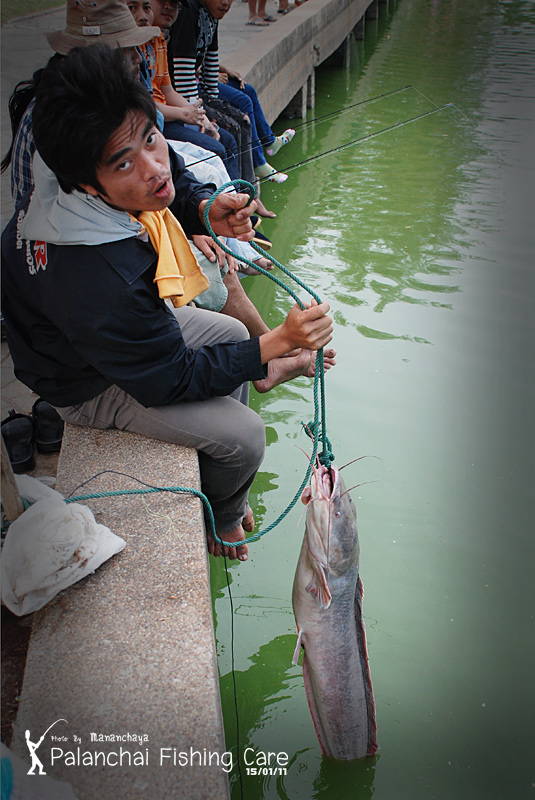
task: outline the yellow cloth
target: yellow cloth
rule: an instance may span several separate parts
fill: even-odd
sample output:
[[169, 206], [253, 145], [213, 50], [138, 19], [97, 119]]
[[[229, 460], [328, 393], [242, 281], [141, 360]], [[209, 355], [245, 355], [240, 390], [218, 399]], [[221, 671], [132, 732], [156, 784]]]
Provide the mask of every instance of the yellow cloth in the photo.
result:
[[188, 241], [180, 224], [170, 210], [166, 208], [162, 211], [144, 211], [137, 217], [148, 233], [151, 242], [158, 254], [158, 262], [154, 280], [157, 284], [160, 298], [164, 299], [170, 298], [175, 308], [185, 305], [209, 287], [210, 281], [203, 272], [190, 247]]

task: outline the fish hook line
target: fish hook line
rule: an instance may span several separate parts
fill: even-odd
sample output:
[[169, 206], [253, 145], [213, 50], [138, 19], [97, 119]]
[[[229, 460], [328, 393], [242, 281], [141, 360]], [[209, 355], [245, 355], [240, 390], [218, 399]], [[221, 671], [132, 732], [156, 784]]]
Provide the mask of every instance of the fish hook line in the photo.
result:
[[[335, 110], [298, 124], [293, 127], [295, 131], [306, 129], [315, 124], [331, 120], [348, 112], [358, 107], [380, 101], [380, 100], [411, 89], [419, 91], [411, 84], [405, 86], [349, 105]], [[237, 150], [237, 154], [240, 155], [248, 151], [251, 146], [262, 142], [262, 138], [258, 137]], [[216, 153], [197, 160], [190, 163], [187, 167], [194, 166], [198, 164], [203, 163], [218, 157]], [[231, 151], [226, 150], [225, 155], [232, 155]], [[430, 101], [434, 106], [435, 104]]]
[[[470, 119], [459, 107], [454, 104], [452, 104], [453, 107], [472, 127], [477, 128], [477, 124]], [[417, 87], [413, 86], [411, 87], [426, 100], [438, 109], [439, 108], [438, 104], [426, 95], [420, 90]]]

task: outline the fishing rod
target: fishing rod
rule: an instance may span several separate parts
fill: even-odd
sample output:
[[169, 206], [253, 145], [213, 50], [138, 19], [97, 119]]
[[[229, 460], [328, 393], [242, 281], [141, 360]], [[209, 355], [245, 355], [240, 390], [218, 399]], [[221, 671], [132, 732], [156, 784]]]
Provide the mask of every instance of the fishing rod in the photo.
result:
[[[405, 86], [349, 105], [317, 117], [295, 125], [294, 130], [305, 129], [315, 124], [331, 120], [360, 106], [373, 103], [390, 96], [412, 89], [418, 91], [412, 84]], [[258, 137], [236, 151], [238, 155], [242, 154], [248, 150], [252, 145], [260, 143], [262, 138]], [[208, 161], [218, 156], [214, 154], [190, 163], [188, 166], [191, 166]], [[225, 150], [226, 155], [232, 155], [231, 151]]]
[[[442, 106], [437, 107], [429, 111], [408, 119], [399, 122], [379, 130], [363, 136], [341, 145], [310, 157], [287, 167], [284, 167], [281, 171], [288, 172], [332, 154], [376, 137], [425, 118], [443, 110], [450, 108], [460, 111], [453, 103], [448, 103]], [[262, 178], [258, 181], [262, 183], [270, 178]]]
[[[452, 108], [462, 115], [465, 120], [474, 127], [478, 127], [453, 103], [448, 103], [441, 106], [438, 106], [432, 101], [416, 89], [425, 99], [433, 104], [435, 108], [414, 117], [395, 123], [392, 125], [357, 138], [348, 142], [315, 155], [287, 167], [283, 167], [279, 171], [286, 173], [329, 155], [374, 138], [383, 134], [425, 118], [448, 108]], [[190, 163], [186, 168], [202, 163], [216, 157], [215, 154], [204, 159]], [[269, 176], [257, 179], [260, 184], [269, 180]], [[363, 102], [371, 102], [378, 98], [369, 98], [371, 100]], [[413, 87], [403, 87], [406, 88], [415, 88]]]

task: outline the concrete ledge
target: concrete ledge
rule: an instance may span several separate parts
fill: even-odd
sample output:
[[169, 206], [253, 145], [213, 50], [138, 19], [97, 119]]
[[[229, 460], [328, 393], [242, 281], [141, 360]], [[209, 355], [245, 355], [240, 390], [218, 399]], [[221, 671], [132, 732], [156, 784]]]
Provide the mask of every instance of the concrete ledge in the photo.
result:
[[[262, 29], [261, 38], [257, 36], [230, 53], [221, 53], [221, 60], [228, 67], [238, 70], [256, 89], [265, 115], [270, 124], [277, 118], [307, 81], [315, 68], [329, 57], [347, 38], [375, 0], [309, 0], [305, 4], [267, 29]], [[224, 41], [224, 20], [221, 26], [220, 41]]]
[[[160, 767], [160, 748], [170, 748], [166, 753], [195, 751], [222, 754], [225, 750], [213, 627], [208, 562], [200, 500], [193, 497], [160, 493], [86, 501], [98, 520], [127, 541], [125, 549], [90, 576], [67, 590], [35, 616], [19, 711], [14, 733], [13, 750], [28, 761], [24, 732], [29, 728], [34, 742], [60, 717], [69, 722], [57, 724], [38, 751], [48, 776], [71, 782], [80, 800], [140, 800], [149, 797], [177, 800], [228, 797], [227, 773], [219, 766], [194, 766], [175, 766], [171, 757]], [[178, 485], [199, 488], [198, 462], [195, 451], [131, 434], [66, 426], [58, 473], [58, 488], [66, 497], [79, 484], [104, 469], [114, 469], [158, 486]], [[77, 752], [74, 734], [81, 739], [81, 751], [117, 751], [121, 745], [133, 752], [148, 750], [148, 766], [68, 766], [61, 759], [50, 769], [50, 745]], [[140, 487], [134, 480], [105, 473], [74, 494]], [[90, 743], [90, 733], [148, 735], [148, 743]], [[67, 736], [68, 742], [55, 744], [49, 740], [52, 734]]]

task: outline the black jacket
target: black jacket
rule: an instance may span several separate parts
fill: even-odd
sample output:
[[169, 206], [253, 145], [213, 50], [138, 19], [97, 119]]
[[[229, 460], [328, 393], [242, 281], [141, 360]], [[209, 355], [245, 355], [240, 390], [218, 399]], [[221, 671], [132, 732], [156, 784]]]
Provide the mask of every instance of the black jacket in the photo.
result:
[[[20, 237], [19, 229], [29, 203], [29, 196], [6, 227], [2, 238], [2, 309], [6, 322], [6, 332], [17, 378], [50, 403], [59, 407], [79, 404], [94, 397], [112, 385], [118, 385], [145, 406], [156, 406], [229, 394], [245, 381], [263, 378], [266, 373], [261, 363], [258, 339], [214, 345], [193, 350], [185, 346], [178, 322], [162, 300], [153, 281], [157, 257], [151, 244], [135, 238], [94, 246], [77, 245], [61, 246], [26, 241]], [[171, 161], [177, 196], [171, 208], [189, 234], [205, 232], [197, 216], [199, 202], [211, 194], [211, 187], [199, 184], [190, 172], [184, 171], [183, 160], [172, 154]]]

